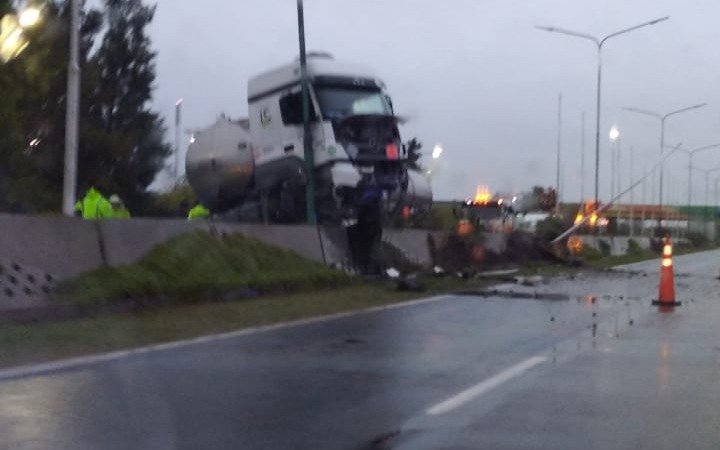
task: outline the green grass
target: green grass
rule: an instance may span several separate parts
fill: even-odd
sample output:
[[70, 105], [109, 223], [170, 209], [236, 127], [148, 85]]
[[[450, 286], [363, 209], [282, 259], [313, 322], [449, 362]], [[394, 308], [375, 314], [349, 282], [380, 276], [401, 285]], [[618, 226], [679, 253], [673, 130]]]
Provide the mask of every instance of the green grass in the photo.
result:
[[583, 270], [584, 266], [578, 266], [578, 267], [560, 264], [553, 264], [538, 262], [534, 262], [523, 265], [520, 269], [518, 275], [539, 275], [545, 277], [551, 277], [563, 275], [576, 272]]
[[[603, 257], [594, 260], [589, 259], [585, 262], [587, 266], [601, 269], [605, 269], [620, 265], [630, 264], [638, 262], [660, 258], [660, 254], [649, 250], [642, 250], [635, 253], [630, 253], [623, 255], [618, 255]], [[704, 247], [673, 247], [673, 253], [675, 256], [702, 252], [716, 249], [718, 247], [712, 246]]]
[[291, 292], [339, 285], [350, 282], [350, 278], [341, 272], [303, 258], [293, 252], [268, 245], [258, 240], [238, 234], [215, 236], [203, 231], [182, 235], [156, 247], [136, 264], [115, 268], [108, 268], [92, 271], [65, 282], [58, 289], [58, 294], [64, 300], [77, 305], [102, 305], [126, 299], [148, 299], [157, 303], [171, 303], [194, 302], [219, 298], [238, 289], [249, 288], [264, 293]]
[[[360, 309], [458, 290], [477, 289], [488, 284], [488, 280], [462, 280], [451, 277], [425, 279], [425, 292], [405, 292], [397, 290], [393, 282], [362, 282], [343, 273], [309, 261], [295, 254], [240, 235], [217, 237], [203, 231], [178, 237], [155, 248], [137, 264], [111, 269], [102, 269], [84, 274], [60, 285], [59, 295], [76, 306], [102, 306], [130, 299], [144, 300], [134, 312], [117, 313], [111, 308], [90, 308], [82, 318], [21, 324], [5, 322], [0, 327], [0, 366], [10, 366], [123, 349], [257, 326]], [[232, 296], [237, 289], [248, 287], [261, 291], [264, 295], [257, 297]]]
[[460, 280], [455, 278], [427, 279], [427, 290], [422, 293], [397, 291], [391, 283], [368, 283], [311, 292], [277, 295], [223, 303], [208, 303], [149, 309], [140, 313], [108, 314], [90, 318], [27, 324], [3, 324], [0, 328], [0, 366], [4, 367], [129, 348], [239, 329], [384, 305], [432, 295], [466, 289], [476, 289], [488, 284], [487, 280]]
[[[361, 309], [459, 290], [479, 289], [494, 282], [490, 280], [462, 280], [450, 277], [425, 279], [427, 290], [422, 293], [397, 291], [390, 282], [362, 283], [338, 272], [308, 261], [295, 254], [240, 236], [216, 237], [206, 233], [195, 233], [179, 237], [153, 250], [136, 265], [115, 269], [105, 269], [86, 274], [64, 285], [63, 292], [79, 304], [94, 304], [112, 302], [129, 296], [176, 298], [177, 302], [158, 302], [156, 307], [145, 309], [138, 313], [99, 313], [94, 317], [62, 321], [21, 324], [4, 323], [0, 328], [0, 366], [4, 367], [129, 348], [264, 325]], [[592, 267], [601, 268], [658, 257], [650, 252], [638, 255], [601, 258], [591, 263]], [[550, 276], [579, 270], [571, 267], [534, 263], [521, 268], [521, 274], [535, 273]], [[269, 292], [267, 296], [239, 299], [227, 298], [235, 288], [249, 286]], [[228, 302], [204, 302], [223, 292]]]
[[623, 255], [618, 255], [608, 256], [597, 259], [585, 261], [585, 264], [590, 267], [601, 269], [605, 269], [620, 265], [629, 264], [657, 258], [660, 256], [657, 253], [649, 251], [643, 251], [636, 253], [630, 253]]

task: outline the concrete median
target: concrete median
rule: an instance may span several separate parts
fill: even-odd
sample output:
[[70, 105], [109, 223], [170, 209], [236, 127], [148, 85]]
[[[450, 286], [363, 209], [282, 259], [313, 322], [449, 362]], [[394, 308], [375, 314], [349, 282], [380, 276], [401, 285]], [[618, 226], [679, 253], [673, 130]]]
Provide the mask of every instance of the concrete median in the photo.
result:
[[[291, 250], [308, 259], [336, 266], [348, 265], [347, 243], [341, 229], [321, 227], [319, 232], [314, 226], [300, 225], [269, 225], [214, 222], [206, 220], [159, 219], [145, 218], [126, 220], [105, 220], [96, 222], [58, 216], [39, 216], [0, 214], [0, 260], [52, 275], [56, 279], [68, 278], [83, 272], [104, 266], [115, 267], [136, 262], [153, 247], [178, 235], [196, 230], [204, 230], [225, 233], [241, 233], [269, 244]], [[384, 240], [394, 245], [413, 261], [426, 266], [431, 264], [431, 253], [428, 247], [428, 232], [440, 243], [442, 233], [414, 229], [402, 230], [393, 229], [384, 231]]]

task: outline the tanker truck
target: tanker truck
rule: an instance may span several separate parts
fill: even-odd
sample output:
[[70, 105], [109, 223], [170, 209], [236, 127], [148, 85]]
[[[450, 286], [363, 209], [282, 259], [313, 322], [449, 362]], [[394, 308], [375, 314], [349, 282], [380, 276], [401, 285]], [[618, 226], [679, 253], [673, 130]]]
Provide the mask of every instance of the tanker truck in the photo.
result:
[[[382, 223], [399, 213], [419, 213], [428, 210], [432, 202], [432, 193], [429, 183], [422, 173], [409, 167], [407, 150], [402, 143], [398, 127], [399, 121], [383, 82], [369, 69], [352, 64], [343, 63], [324, 53], [309, 53], [307, 63], [317, 219], [321, 224], [344, 226], [361, 241], [378, 240]], [[200, 201], [218, 217], [228, 220], [298, 223], [305, 221], [306, 166], [304, 162], [302, 100], [299, 60], [250, 78], [248, 82], [248, 118], [232, 120], [222, 116], [211, 126], [195, 133], [186, 157], [186, 177]]]

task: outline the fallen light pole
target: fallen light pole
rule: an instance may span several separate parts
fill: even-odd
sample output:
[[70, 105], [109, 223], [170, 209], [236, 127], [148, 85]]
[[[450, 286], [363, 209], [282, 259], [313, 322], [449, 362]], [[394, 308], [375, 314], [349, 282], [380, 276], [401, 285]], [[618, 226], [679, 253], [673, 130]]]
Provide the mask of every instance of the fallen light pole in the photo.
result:
[[[596, 213], [601, 213], [605, 211], [624, 195], [632, 190], [646, 179], [646, 178], [651, 175], [647, 174], [632, 184], [628, 188], [614, 196], [610, 201], [595, 210]], [[588, 215], [576, 223], [571, 227], [562, 233], [550, 242], [552, 244], [556, 244], [573, 233], [588, 222], [592, 216]], [[652, 171], [659, 167], [681, 147], [681, 142], [675, 146], [655, 164], [651, 170]]]

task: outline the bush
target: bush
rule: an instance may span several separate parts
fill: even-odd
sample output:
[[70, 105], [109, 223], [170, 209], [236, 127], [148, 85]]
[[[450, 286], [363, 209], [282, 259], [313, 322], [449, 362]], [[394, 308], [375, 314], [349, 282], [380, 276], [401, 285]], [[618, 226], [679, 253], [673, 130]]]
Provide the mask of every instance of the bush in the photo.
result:
[[411, 226], [418, 228], [432, 230], [444, 230], [453, 229], [457, 224], [458, 219], [455, 216], [453, 209], [454, 205], [443, 203], [435, 203], [427, 213], [417, 218], [412, 220]]
[[182, 183], [165, 192], [157, 194], [155, 196], [150, 209], [147, 213], [152, 216], [171, 217], [186, 217], [189, 211], [195, 204], [197, 200], [195, 193], [187, 183]]
[[598, 240], [598, 242], [599, 250], [603, 257], [607, 257], [611, 255], [611, 247], [610, 243], [605, 240], [600, 239], [602, 240]]
[[707, 246], [709, 242], [706, 235], [700, 232], [688, 232], [686, 237], [690, 243], [693, 247], [702, 247]]
[[593, 247], [584, 244], [582, 251], [580, 253], [581, 257], [587, 260], [597, 260], [602, 258], [603, 256], [601, 252]]
[[569, 226], [560, 219], [555, 217], [550, 217], [538, 222], [536, 226], [536, 236], [545, 242], [550, 242], [565, 231]]
[[59, 296], [75, 304], [88, 305], [111, 303], [125, 299], [152, 299], [175, 303], [192, 302], [215, 299], [240, 289], [247, 289], [264, 293], [293, 291], [328, 286], [335, 286], [349, 281], [349, 277], [342, 272], [331, 269], [321, 264], [307, 260], [291, 251], [271, 246], [260, 241], [240, 234], [234, 234], [218, 237], [202, 230], [177, 237], [154, 248], [137, 263], [122, 267], [98, 269], [63, 282], [58, 288]]
[[642, 249], [638, 243], [638, 242], [633, 239], [629, 239], [628, 244], [627, 254], [632, 255], [639, 255], [645, 252]]
[[446, 269], [452, 271], [460, 271], [467, 270], [481, 266], [485, 263], [484, 238], [483, 234], [476, 230], [469, 234], [464, 236], [452, 233], [448, 236], [446, 241], [436, 250], [437, 258], [437, 264]]

